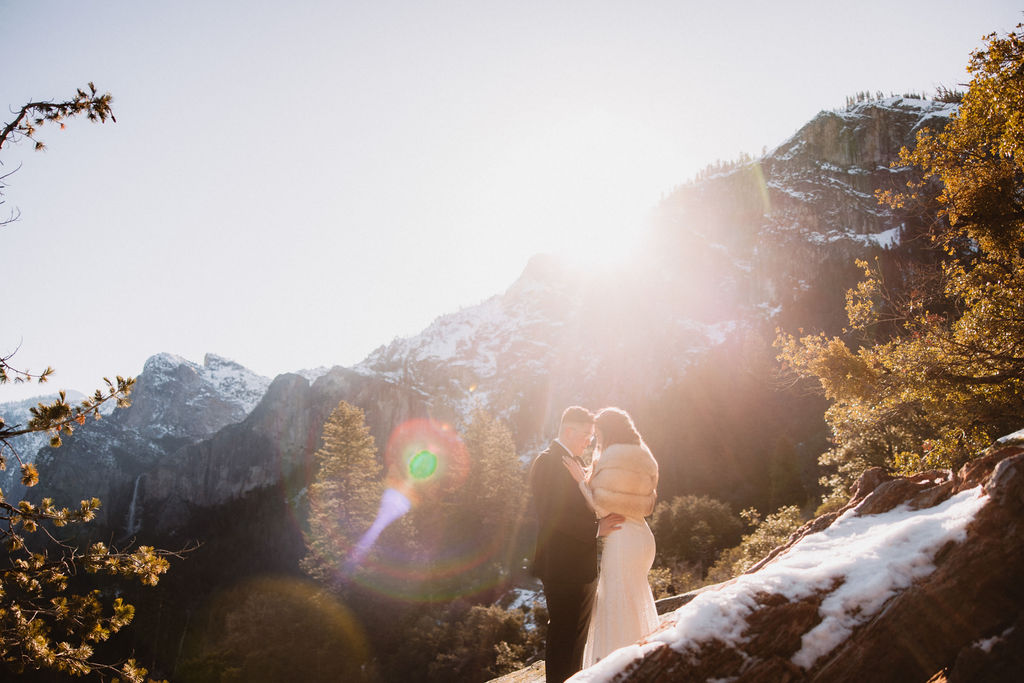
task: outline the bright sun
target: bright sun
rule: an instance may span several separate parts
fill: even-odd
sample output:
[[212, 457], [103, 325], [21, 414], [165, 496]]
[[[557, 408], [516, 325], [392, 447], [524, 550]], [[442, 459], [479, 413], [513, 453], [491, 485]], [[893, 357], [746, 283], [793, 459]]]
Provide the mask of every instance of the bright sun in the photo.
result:
[[659, 200], [659, 171], [649, 159], [654, 141], [641, 130], [604, 109], [593, 109], [528, 130], [509, 131], [506, 147], [498, 151], [481, 184], [481, 204], [492, 212], [489, 217], [507, 232], [536, 245], [543, 245], [540, 250], [561, 256], [578, 266], [618, 264], [632, 256], [645, 228], [647, 216]]

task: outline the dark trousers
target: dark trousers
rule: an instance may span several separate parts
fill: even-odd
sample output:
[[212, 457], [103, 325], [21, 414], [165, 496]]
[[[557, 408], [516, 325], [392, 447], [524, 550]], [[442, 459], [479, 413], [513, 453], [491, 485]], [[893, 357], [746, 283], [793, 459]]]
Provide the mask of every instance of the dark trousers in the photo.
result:
[[544, 581], [543, 585], [549, 617], [546, 646], [545, 665], [547, 683], [561, 683], [580, 670], [590, 620], [593, 607], [597, 580], [586, 584], [553, 582]]

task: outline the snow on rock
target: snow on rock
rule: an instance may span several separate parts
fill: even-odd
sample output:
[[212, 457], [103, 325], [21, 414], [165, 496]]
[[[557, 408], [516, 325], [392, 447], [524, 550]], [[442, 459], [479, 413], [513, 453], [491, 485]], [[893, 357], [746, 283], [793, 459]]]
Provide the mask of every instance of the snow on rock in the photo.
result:
[[1024, 454], [1018, 446], [998, 449], [966, 464], [959, 472], [937, 471], [906, 478], [893, 478], [876, 469], [864, 474], [854, 498], [842, 511], [812, 521], [750, 572], [699, 594], [664, 620], [661, 629], [573, 677], [572, 681], [725, 680], [893, 681], [929, 679], [940, 668], [962, 673], [947, 680], [1012, 680], [1018, 667], [1023, 636], [1014, 625], [1024, 613], [1024, 594], [1018, 578], [1024, 570], [1024, 524]]
[[308, 368], [295, 371], [294, 373], [307, 379], [311, 384], [322, 376], [327, 374], [333, 368], [325, 366], [319, 366], [315, 368]]
[[[172, 353], [158, 353], [147, 360], [136, 384], [132, 399], [133, 404], [141, 403], [148, 408], [152, 404], [157, 407], [149, 417], [157, 418], [165, 413], [178, 417], [177, 406], [190, 406], [203, 411], [213, 404], [232, 407], [234, 412], [232, 421], [238, 421], [253, 409], [263, 396], [270, 384], [270, 379], [257, 374], [234, 361], [212, 353], [205, 354], [202, 366]], [[166, 424], [173, 433], [178, 425]], [[149, 425], [154, 428], [162, 421]]]
[[996, 441], [995, 447], [1000, 447], [1016, 445], [1020, 446], [1024, 446], [1024, 428], [1001, 438]]
[[255, 373], [236, 362], [221, 356], [209, 353], [204, 356], [203, 373], [208, 379], [209, 383], [218, 389], [221, 393], [229, 395], [240, 404], [247, 413], [253, 409], [266, 392], [271, 380]]
[[[935, 569], [932, 560], [936, 552], [948, 542], [963, 542], [967, 525], [987, 500], [980, 486], [954, 496], [941, 505], [923, 512], [902, 506], [887, 513], [860, 518], [851, 509], [826, 530], [806, 536], [758, 573], [740, 576], [721, 589], [700, 594], [676, 613], [672, 627], [651, 637], [647, 649], [664, 642], [677, 651], [698, 651], [700, 644], [714, 638], [728, 645], [741, 645], [746, 639], [747, 617], [758, 608], [758, 595], [772, 592], [795, 602], [838, 584], [820, 604], [821, 623], [803, 636], [801, 649], [793, 657], [793, 662], [806, 670], [848, 637], [856, 626], [873, 617], [892, 596]], [[578, 681], [611, 681], [626, 659], [643, 653], [643, 647], [634, 645], [632, 650], [603, 661], [572, 679]]]

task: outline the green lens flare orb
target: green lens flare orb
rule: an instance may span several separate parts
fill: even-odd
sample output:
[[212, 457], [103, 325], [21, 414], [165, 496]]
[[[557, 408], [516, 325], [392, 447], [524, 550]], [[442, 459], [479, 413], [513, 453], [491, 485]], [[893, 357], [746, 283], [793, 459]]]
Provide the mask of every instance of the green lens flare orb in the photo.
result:
[[438, 462], [437, 456], [428, 450], [422, 450], [414, 455], [409, 462], [409, 472], [412, 478], [416, 480], [422, 480], [428, 478], [435, 472]]

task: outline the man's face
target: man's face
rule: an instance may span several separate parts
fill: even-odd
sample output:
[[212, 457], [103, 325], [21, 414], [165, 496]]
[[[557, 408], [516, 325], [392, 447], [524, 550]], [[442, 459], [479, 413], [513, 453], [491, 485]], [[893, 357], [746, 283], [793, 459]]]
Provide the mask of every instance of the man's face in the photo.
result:
[[574, 456], [581, 457], [594, 435], [594, 425], [581, 423], [567, 423], [564, 430], [561, 440], [570, 450]]

